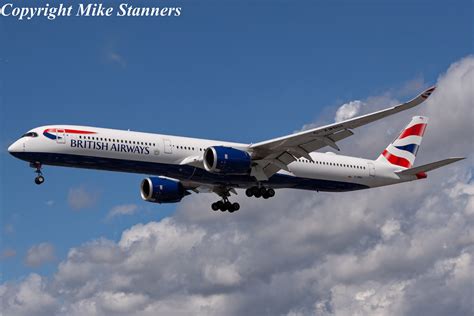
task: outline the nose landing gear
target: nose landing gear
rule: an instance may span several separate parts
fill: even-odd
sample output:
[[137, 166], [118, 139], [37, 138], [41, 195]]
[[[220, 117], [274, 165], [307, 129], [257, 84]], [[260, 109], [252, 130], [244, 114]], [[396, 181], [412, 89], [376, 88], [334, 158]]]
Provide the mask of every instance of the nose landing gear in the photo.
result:
[[41, 168], [42, 167], [41, 163], [37, 162], [29, 164], [31, 167], [36, 169], [35, 172], [37, 175], [34, 180], [34, 182], [38, 185], [44, 183], [45, 179], [42, 173]]

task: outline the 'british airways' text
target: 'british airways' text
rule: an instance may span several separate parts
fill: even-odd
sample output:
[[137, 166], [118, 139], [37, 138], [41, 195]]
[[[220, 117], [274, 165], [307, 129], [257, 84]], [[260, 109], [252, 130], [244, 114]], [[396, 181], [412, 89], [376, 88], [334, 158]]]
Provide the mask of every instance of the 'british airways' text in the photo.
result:
[[121, 144], [112, 143], [112, 144], [104, 142], [99, 142], [87, 140], [71, 140], [70, 145], [73, 148], [91, 149], [95, 150], [110, 151], [130, 153], [133, 153], [145, 155], [151, 154], [148, 146]]

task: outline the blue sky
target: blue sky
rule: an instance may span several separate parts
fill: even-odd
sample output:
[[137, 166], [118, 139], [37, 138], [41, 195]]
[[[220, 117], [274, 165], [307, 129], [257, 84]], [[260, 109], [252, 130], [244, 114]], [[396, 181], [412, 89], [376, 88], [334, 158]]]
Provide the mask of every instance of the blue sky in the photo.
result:
[[[423, 1], [390, 2], [294, 1], [180, 1], [184, 13], [177, 18], [59, 18], [53, 21], [42, 19], [22, 21], [1, 17], [0, 34], [3, 38], [0, 53], [0, 71], [1, 185], [1, 253], [11, 249], [15, 254], [1, 260], [3, 280], [18, 279], [32, 271], [50, 275], [70, 248], [99, 237], [117, 240], [124, 229], [136, 223], [158, 220], [174, 212], [176, 205], [154, 205], [141, 201], [137, 187], [144, 176], [85, 170], [45, 167], [46, 183], [38, 188], [33, 182], [34, 173], [26, 164], [8, 155], [5, 148], [25, 131], [36, 126], [58, 123], [88, 125], [246, 142], [255, 142], [289, 133], [319, 118], [327, 108], [355, 99], [403, 87], [406, 82], [419, 78], [430, 84], [455, 61], [472, 52], [472, 1], [459, 1], [454, 4]], [[25, 265], [25, 256], [29, 248], [43, 241], [54, 245], [56, 261], [37, 267]], [[135, 215], [106, 219], [108, 213], [116, 205], [138, 204]], [[77, 191], [86, 193], [88, 202], [84, 208], [74, 209], [67, 197]]]

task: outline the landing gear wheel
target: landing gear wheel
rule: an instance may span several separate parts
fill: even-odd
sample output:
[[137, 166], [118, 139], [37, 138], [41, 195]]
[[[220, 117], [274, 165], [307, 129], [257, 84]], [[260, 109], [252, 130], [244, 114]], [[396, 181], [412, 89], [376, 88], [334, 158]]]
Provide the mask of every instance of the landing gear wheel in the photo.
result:
[[224, 212], [228, 210], [227, 203], [228, 205], [228, 202], [220, 201], [218, 201], [219, 209], [222, 212]]
[[258, 198], [263, 197], [264, 199], [268, 199], [273, 197], [274, 195], [275, 197], [275, 193], [274, 189], [270, 188], [268, 188], [268, 189], [262, 186], [258, 187], [259, 186], [253, 186], [255, 187], [248, 188], [245, 192], [248, 197], [254, 196], [254, 197]]
[[38, 176], [34, 179], [36, 180], [34, 180], [37, 185], [39, 185], [43, 183], [44, 183], [45, 180], [43, 176], [41, 175]]
[[260, 198], [262, 194], [261, 195], [261, 191], [260, 188], [256, 187], [253, 187], [252, 190], [253, 195], [257, 198]]
[[267, 190], [267, 193], [269, 197], [273, 197], [275, 196], [275, 192], [274, 189], [270, 188]]
[[231, 213], [232, 213], [239, 210], [240, 209], [240, 205], [237, 203], [233, 203], [229, 205], [229, 207], [228, 211]]
[[218, 202], [213, 203], [213, 206], [217, 207], [216, 208], [216, 210], [226, 211], [225, 210], [224, 208], [223, 210], [224, 204], [222, 201], [216, 201]]
[[239, 203], [236, 203], [236, 202], [232, 204], [232, 211], [237, 211], [241, 208], [240, 207]]
[[35, 172], [37, 175], [34, 181], [35, 181], [36, 184], [39, 185], [43, 183], [44, 183], [45, 179], [42, 174], [41, 167], [42, 169], [42, 164], [39, 162], [31, 162], [30, 165], [30, 167], [35, 168]]
[[213, 211], [215, 211], [219, 210], [222, 212], [228, 211], [232, 213], [240, 209], [240, 205], [238, 203], [234, 203], [230, 202], [228, 198], [231, 194], [229, 193], [230, 189], [228, 191], [224, 191], [220, 192], [221, 191], [215, 192], [220, 195], [222, 199], [216, 202], [211, 204], [211, 207]]

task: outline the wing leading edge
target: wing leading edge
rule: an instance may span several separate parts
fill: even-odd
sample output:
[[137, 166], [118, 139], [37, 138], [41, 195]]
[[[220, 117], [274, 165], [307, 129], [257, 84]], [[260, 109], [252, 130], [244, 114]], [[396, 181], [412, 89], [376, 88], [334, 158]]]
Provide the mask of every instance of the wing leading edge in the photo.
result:
[[341, 140], [353, 135], [352, 129], [365, 125], [402, 111], [410, 109], [424, 102], [432, 93], [435, 89], [435, 86], [429, 88], [410, 101], [389, 108], [346, 120], [281, 137], [265, 141], [250, 145], [249, 149], [252, 154], [254, 164], [252, 167], [252, 175], [259, 180], [266, 180], [275, 173], [281, 170], [288, 170], [287, 165], [301, 157], [312, 160], [309, 153], [327, 146], [340, 150], [336, 143]]

